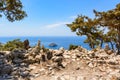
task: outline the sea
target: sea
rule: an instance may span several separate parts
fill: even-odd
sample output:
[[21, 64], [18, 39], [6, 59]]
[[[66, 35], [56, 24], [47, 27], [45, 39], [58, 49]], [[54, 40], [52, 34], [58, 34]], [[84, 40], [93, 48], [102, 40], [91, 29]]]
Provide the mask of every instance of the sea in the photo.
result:
[[[0, 37], [0, 42], [4, 44], [9, 41], [11, 41], [15, 39], [21, 39], [19, 40], [23, 41], [27, 39], [29, 40], [30, 46], [35, 46], [37, 43], [39, 39], [41, 41], [41, 45], [44, 45], [45, 48], [54, 49], [59, 49], [60, 47], [64, 47], [65, 49], [69, 49], [69, 45], [73, 44], [71, 45], [77, 45], [82, 46], [82, 47], [87, 49], [90, 50], [91, 49], [86, 42], [85, 44], [84, 41], [86, 38], [85, 36], [80, 37], [82, 36], [71, 36], [57, 37], [52, 37], [48, 36], [50, 37], [45, 36], [43, 37]], [[58, 45], [55, 47], [50, 47], [49, 44], [52, 44], [50, 43], [54, 43]]]

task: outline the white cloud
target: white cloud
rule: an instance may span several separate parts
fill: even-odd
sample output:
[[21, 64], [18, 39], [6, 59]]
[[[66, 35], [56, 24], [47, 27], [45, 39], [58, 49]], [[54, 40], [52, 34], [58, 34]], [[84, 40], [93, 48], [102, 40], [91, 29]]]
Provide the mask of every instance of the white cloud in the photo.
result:
[[56, 28], [62, 26], [63, 26], [70, 23], [71, 22], [60, 22], [58, 23], [51, 24], [44, 26], [47, 28]]

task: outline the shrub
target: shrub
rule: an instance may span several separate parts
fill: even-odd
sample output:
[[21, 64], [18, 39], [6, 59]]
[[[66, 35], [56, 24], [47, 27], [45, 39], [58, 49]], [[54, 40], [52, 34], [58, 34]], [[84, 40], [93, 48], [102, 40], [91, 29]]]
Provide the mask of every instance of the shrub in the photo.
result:
[[77, 48], [79, 46], [77, 45], [72, 45], [72, 43], [69, 47], [69, 50], [73, 50]]
[[3, 46], [3, 45], [0, 41], [0, 50], [2, 50]]
[[22, 41], [19, 40], [21, 39], [14, 39], [16, 40], [9, 41], [5, 44], [4, 44], [2, 49], [4, 50], [8, 50], [11, 51], [16, 48], [21, 49], [25, 48], [24, 47], [24, 45]]

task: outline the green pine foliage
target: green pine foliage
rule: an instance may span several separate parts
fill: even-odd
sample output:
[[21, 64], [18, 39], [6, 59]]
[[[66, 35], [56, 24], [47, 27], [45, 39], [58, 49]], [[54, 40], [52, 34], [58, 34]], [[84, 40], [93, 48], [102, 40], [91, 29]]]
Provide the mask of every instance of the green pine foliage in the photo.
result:
[[[98, 46], [102, 47], [103, 43], [107, 43], [106, 42], [111, 44], [113, 50], [115, 48], [112, 46], [117, 45], [118, 53], [120, 53], [120, 3], [116, 5], [115, 9], [109, 10], [105, 12], [98, 12], [95, 10], [93, 10], [94, 14], [95, 14], [95, 18], [92, 19], [87, 16], [83, 16], [83, 15], [77, 17], [71, 24], [67, 24], [67, 25], [71, 30], [73, 32], [77, 32], [75, 33], [79, 36], [83, 36], [84, 35], [88, 38], [83, 42], [90, 44], [88, 45], [92, 48], [96, 48]], [[105, 28], [108, 28], [108, 31], [106, 32], [105, 33]]]
[[0, 16], [1, 18], [4, 14], [8, 20], [12, 22], [17, 20], [18, 21], [22, 19], [27, 16], [26, 12], [22, 10], [23, 8], [22, 2], [19, 0], [0, 0]]

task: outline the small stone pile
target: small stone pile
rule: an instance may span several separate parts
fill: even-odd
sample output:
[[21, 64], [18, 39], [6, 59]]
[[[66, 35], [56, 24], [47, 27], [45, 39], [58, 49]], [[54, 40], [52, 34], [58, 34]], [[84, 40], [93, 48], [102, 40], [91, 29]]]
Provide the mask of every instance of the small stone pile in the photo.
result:
[[6, 52], [0, 52], [0, 75], [8, 74], [12, 74], [10, 73], [14, 70], [12, 70], [12, 66], [10, 64], [7, 59], [7, 54], [4, 53]]

